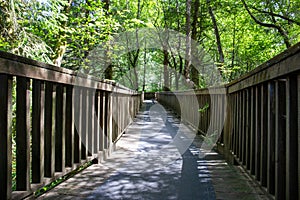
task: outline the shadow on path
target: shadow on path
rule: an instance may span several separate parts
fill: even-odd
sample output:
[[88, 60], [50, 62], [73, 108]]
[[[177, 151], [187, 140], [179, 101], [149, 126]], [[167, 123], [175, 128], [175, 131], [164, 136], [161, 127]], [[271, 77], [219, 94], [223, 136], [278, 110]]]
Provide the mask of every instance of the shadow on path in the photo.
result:
[[186, 126], [170, 111], [165, 110], [160, 104], [144, 103], [144, 110], [138, 114], [134, 121], [129, 127], [126, 132], [117, 143], [117, 150], [112, 153], [107, 160], [102, 163], [92, 165], [78, 174], [64, 182], [37, 199], [70, 199], [74, 200], [93, 199], [103, 199], [107, 200], [118, 199], [144, 199], [148, 200], [155, 199], [181, 199], [185, 200], [212, 199], [240, 199], [244, 200], [261, 199], [268, 199], [236, 166], [232, 166], [227, 164], [222, 156], [215, 152], [205, 152], [205, 158], [200, 149], [202, 140], [197, 136]]
[[[174, 117], [172, 113], [161, 108], [157, 107], [151, 110], [152, 106], [159, 106], [150, 102], [144, 104], [144, 110], [138, 116], [133, 129], [136, 125], [140, 125], [139, 129], [140, 133], [138, 146], [135, 152], [136, 156], [121, 166], [114, 175], [110, 177], [91, 194], [87, 199], [215, 199], [215, 195], [213, 187], [209, 178], [208, 169], [204, 177], [200, 172], [199, 168], [201, 163], [198, 155], [200, 151], [193, 144], [189, 145], [194, 138], [190, 138], [179, 130], [180, 120]], [[139, 130], [131, 131], [123, 136], [127, 137], [127, 134], [135, 134]], [[179, 152], [183, 152], [182, 156]]]

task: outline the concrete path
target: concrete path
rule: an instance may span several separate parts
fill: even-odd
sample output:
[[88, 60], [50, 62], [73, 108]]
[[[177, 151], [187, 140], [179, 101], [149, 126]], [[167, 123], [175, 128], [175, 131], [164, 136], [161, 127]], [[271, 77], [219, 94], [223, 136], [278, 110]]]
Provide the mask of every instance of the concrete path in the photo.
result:
[[123, 136], [117, 143], [117, 148], [106, 161], [100, 164], [95, 164], [61, 184], [38, 199], [126, 199], [130, 200], [137, 199], [208, 199], [267, 199], [260, 190], [253, 185], [247, 177], [235, 166], [228, 165], [220, 155], [214, 152], [205, 152], [200, 149], [202, 140], [194, 134], [192, 130], [182, 123], [171, 111], [166, 111], [161, 105], [148, 102], [144, 104], [144, 111], [141, 111]]

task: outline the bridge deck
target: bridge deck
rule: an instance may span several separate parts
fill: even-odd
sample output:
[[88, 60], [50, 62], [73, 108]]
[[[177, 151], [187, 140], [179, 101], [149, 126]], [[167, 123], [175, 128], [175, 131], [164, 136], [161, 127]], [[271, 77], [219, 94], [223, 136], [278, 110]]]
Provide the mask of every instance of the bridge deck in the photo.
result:
[[221, 155], [213, 151], [206, 152], [200, 148], [202, 141], [200, 136], [195, 136], [192, 130], [185, 125], [170, 111], [166, 111], [161, 105], [149, 103], [144, 104], [143, 109], [137, 116], [126, 132], [117, 143], [116, 150], [102, 163], [93, 165], [66, 181], [47, 193], [38, 198], [43, 199], [151, 199], [268, 199], [260, 189], [254, 185], [246, 175], [236, 166], [232, 166], [227, 164]]

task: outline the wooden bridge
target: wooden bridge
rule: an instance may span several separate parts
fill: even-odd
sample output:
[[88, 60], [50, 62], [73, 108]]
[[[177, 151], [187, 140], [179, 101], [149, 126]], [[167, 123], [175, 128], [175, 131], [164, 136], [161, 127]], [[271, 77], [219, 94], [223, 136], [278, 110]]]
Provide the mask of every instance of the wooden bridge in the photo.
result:
[[[109, 81], [101, 81], [94, 78], [65, 69], [52, 66], [6, 53], [0, 52], [0, 157], [0, 191], [1, 199], [20, 199], [28, 197], [39, 188], [68, 173], [87, 162], [94, 159], [101, 160], [109, 156], [119, 138], [133, 120], [141, 105], [141, 94]], [[217, 142], [217, 150], [223, 154], [228, 162], [242, 166], [252, 179], [258, 184], [272, 197], [276, 199], [300, 199], [300, 136], [299, 131], [300, 109], [300, 43], [291, 48], [260, 66], [253, 71], [224, 86], [193, 91], [175, 92], [161, 92], [156, 94], [159, 103], [174, 110], [177, 114], [181, 116], [181, 120], [190, 125], [200, 133], [212, 138], [214, 132], [221, 134]], [[12, 177], [12, 169], [15, 170], [16, 178]], [[12, 188], [12, 182], [16, 183], [14, 192]], [[12, 134], [12, 128], [16, 129], [16, 133]], [[197, 109], [192, 105], [198, 105]], [[17, 143], [12, 145], [13, 140]]]

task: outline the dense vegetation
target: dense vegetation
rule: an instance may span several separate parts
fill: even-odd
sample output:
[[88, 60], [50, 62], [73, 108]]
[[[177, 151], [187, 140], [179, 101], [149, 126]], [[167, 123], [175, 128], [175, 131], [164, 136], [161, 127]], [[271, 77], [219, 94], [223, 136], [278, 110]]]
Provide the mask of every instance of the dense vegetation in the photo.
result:
[[[1, 0], [0, 5], [1, 12], [0, 41], [0, 49], [34, 59], [94, 75], [104, 79], [114, 79], [129, 87], [138, 90], [180, 89], [180, 83], [190, 79], [193, 87], [203, 87], [208, 84], [206, 80], [210, 78], [201, 73], [201, 63], [189, 62], [194, 57], [203, 57], [204, 50], [216, 65], [224, 81], [229, 81], [252, 69], [300, 40], [300, 0], [237, 0], [138, 0], [132, 1], [124, 0]], [[130, 37], [125, 33], [125, 44], [119, 45], [112, 45], [110, 40], [125, 32], [129, 32]], [[149, 47], [151, 38], [158, 37], [163, 49]], [[147, 36], [141, 29], [146, 28], [156, 31], [154, 35]], [[193, 48], [193, 41], [197, 42], [197, 48]], [[137, 48], [130, 48], [132, 42]], [[116, 49], [125, 48], [122, 53]], [[180, 39], [174, 41], [174, 35]], [[183, 37], [188, 34], [191, 39]]]

